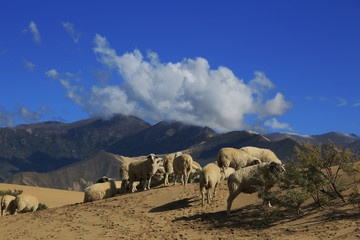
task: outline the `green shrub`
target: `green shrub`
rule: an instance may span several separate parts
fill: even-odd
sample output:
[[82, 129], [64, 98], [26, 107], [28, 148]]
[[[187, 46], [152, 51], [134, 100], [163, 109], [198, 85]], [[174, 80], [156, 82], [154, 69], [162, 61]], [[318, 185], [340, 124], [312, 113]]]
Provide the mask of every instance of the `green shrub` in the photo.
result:
[[37, 211], [48, 209], [48, 206], [44, 203], [39, 203]]
[[[347, 189], [353, 188], [353, 193], [350, 195], [349, 202], [356, 204], [360, 207], [360, 195], [357, 186], [358, 181], [356, 176], [359, 171], [355, 164], [360, 158], [348, 149], [343, 149], [334, 145], [330, 140], [328, 144], [324, 147], [320, 144], [316, 146], [306, 143], [299, 147], [295, 147], [294, 151], [297, 158], [290, 161], [286, 166], [286, 171], [279, 178], [274, 175], [268, 176], [264, 175], [263, 180], [264, 185], [258, 189], [258, 196], [265, 201], [269, 201], [287, 209], [291, 209], [296, 210], [298, 214], [302, 213], [302, 207], [307, 200], [311, 199], [319, 206], [331, 203], [334, 199], [339, 199], [345, 203], [345, 198], [342, 192]], [[349, 183], [345, 182], [345, 178], [353, 180]], [[270, 189], [272, 185], [276, 186], [271, 192]]]

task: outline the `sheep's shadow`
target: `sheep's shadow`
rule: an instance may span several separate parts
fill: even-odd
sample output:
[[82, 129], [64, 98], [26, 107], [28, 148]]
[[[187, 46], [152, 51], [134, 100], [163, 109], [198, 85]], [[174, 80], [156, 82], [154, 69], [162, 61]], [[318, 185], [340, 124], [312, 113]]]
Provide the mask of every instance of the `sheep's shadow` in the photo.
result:
[[149, 211], [150, 212], [154, 213], [155, 212], [162, 212], [174, 210], [190, 207], [192, 205], [190, 204], [194, 202], [197, 200], [192, 200], [195, 198], [193, 197], [191, 198], [186, 198], [182, 199], [172, 202], [159, 206], [154, 208]]
[[261, 214], [258, 210], [259, 205], [253, 204], [254, 205], [249, 205], [239, 209], [233, 210], [229, 216], [226, 215], [226, 211], [221, 211], [217, 212], [196, 214], [192, 216], [186, 217], [180, 217], [173, 220], [173, 222], [179, 222], [183, 221], [188, 222], [201, 222], [201, 224], [207, 225], [211, 228], [235, 228], [248, 230], [249, 229], [258, 229], [266, 227], [271, 227], [264, 224]]

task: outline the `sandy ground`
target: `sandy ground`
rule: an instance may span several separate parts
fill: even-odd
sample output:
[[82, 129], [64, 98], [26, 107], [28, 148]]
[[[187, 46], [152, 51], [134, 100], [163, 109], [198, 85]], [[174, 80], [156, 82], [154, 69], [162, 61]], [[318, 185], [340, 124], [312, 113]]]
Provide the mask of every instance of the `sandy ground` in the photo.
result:
[[[241, 195], [234, 201], [232, 213], [228, 218], [225, 213], [226, 199], [228, 194], [225, 182], [223, 182], [218, 195], [212, 204], [201, 207], [201, 203], [198, 184], [193, 183], [186, 186], [157, 187], [147, 191], [121, 195], [91, 203], [81, 203], [83, 194], [76, 192], [69, 192], [50, 189], [48, 193], [40, 197], [40, 192], [48, 190], [38, 189], [39, 197], [43, 203], [54, 207], [33, 213], [26, 213], [13, 216], [7, 216], [0, 218], [0, 239], [208, 239], [304, 239], [308, 240], [317, 239], [360, 239], [360, 210], [350, 205], [338, 205], [334, 208], [325, 208], [321, 210], [313, 211], [301, 218], [289, 218], [280, 220], [268, 226], [264, 226], [263, 220], [258, 211], [262, 202], [255, 195]], [[54, 198], [62, 198], [56, 204]]]

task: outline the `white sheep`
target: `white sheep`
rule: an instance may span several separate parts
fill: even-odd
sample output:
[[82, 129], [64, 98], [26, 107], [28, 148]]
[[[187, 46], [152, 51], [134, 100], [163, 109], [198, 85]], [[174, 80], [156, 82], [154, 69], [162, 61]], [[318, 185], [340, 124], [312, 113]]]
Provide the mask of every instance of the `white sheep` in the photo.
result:
[[234, 199], [241, 193], [245, 193], [250, 194], [256, 192], [258, 186], [261, 186], [263, 182], [261, 180], [264, 176], [264, 174], [280, 174], [284, 169], [282, 164], [275, 162], [266, 162], [260, 164], [243, 168], [236, 171], [229, 176], [228, 181], [229, 196], [227, 200], [227, 214], [230, 215], [231, 206]]
[[84, 194], [84, 202], [88, 202], [95, 201], [115, 196], [117, 192], [117, 189], [116, 184], [114, 180], [111, 179], [107, 182], [94, 184], [86, 188]]
[[190, 173], [192, 169], [193, 165], [193, 161], [192, 157], [188, 154], [182, 154], [174, 159], [173, 164], [173, 168], [175, 177], [174, 181], [174, 185], [176, 185], [176, 180], [178, 175], [179, 176], [180, 174], [181, 179], [181, 183], [184, 185], [186, 185], [188, 181]]
[[144, 190], [149, 190], [150, 188], [151, 177], [155, 174], [159, 167], [163, 159], [159, 157], [154, 154], [149, 154], [151, 155], [148, 155], [146, 160], [140, 161], [135, 161], [130, 163], [129, 166], [129, 172], [128, 170], [129, 178], [130, 188], [132, 192], [136, 192], [136, 187], [134, 183], [136, 181], [143, 181], [144, 183]]
[[176, 152], [178, 153], [172, 153], [165, 156], [164, 161], [164, 167], [165, 175], [164, 184], [166, 187], [169, 183], [168, 179], [169, 175], [173, 173], [173, 162], [176, 157], [181, 155], [183, 153], [179, 152]]
[[207, 191], [207, 203], [210, 204], [211, 200], [211, 195], [213, 191], [213, 197], [215, 198], [218, 187], [219, 187], [220, 181], [221, 176], [220, 169], [215, 163], [209, 163], [204, 167], [200, 173], [200, 180], [199, 182], [200, 186], [200, 190], [202, 197], [202, 206], [204, 206], [205, 192], [206, 189]]
[[249, 154], [242, 150], [233, 148], [227, 148], [221, 148], [218, 153], [217, 158], [217, 162], [218, 166], [224, 170], [229, 167], [231, 167], [237, 170], [244, 167], [254, 165], [261, 163], [261, 162], [258, 158], [250, 156]]
[[231, 167], [229, 167], [223, 171], [221, 171], [221, 180], [225, 180], [228, 179], [229, 176], [234, 172], [235, 172], [235, 169]]
[[259, 159], [260, 159], [261, 162], [277, 162], [281, 164], [281, 160], [279, 160], [275, 153], [270, 150], [271, 149], [253, 147], [251, 146], [247, 146], [240, 149], [246, 152], [250, 155]]
[[1, 200], [1, 216], [5, 216], [8, 212], [11, 216], [12, 215], [15, 213], [15, 196], [9, 195], [4, 195]]
[[21, 213], [28, 212], [34, 212], [37, 210], [39, 203], [38, 198], [35, 196], [30, 195], [22, 193], [16, 197], [14, 201], [15, 209], [15, 214], [19, 213], [20, 211]]

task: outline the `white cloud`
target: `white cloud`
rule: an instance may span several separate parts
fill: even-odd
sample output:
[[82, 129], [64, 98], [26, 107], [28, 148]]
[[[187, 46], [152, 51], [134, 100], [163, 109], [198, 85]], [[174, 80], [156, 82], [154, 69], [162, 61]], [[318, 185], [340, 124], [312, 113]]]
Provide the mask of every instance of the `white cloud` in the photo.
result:
[[288, 123], [280, 123], [276, 118], [272, 118], [270, 119], [265, 121], [264, 125], [267, 127], [269, 127], [273, 129], [278, 129], [294, 131]]
[[291, 103], [286, 101], [284, 95], [277, 93], [273, 99], [265, 99], [265, 95], [276, 86], [261, 72], [255, 72], [255, 77], [246, 84], [243, 80], [236, 77], [232, 71], [226, 67], [221, 66], [213, 70], [206, 59], [200, 57], [193, 59], [184, 59], [179, 62], [161, 62], [156, 53], [150, 51], [145, 58], [138, 49], [119, 56], [111, 47], [105, 37], [97, 35], [94, 40], [95, 46], [93, 50], [99, 62], [117, 72], [123, 81], [120, 85], [110, 85], [103, 82], [87, 91], [80, 87], [75, 85], [73, 81], [62, 79], [61, 83], [67, 91], [67, 97], [83, 107], [90, 115], [108, 117], [118, 113], [133, 115], [155, 122], [166, 120], [176, 120], [195, 125], [208, 126], [220, 131], [226, 131], [238, 129], [247, 129], [252, 128], [250, 123], [245, 120], [244, 116], [248, 114], [256, 114], [263, 122], [268, 116], [282, 115], [291, 107]]
[[360, 101], [359, 101], [352, 106], [356, 107], [359, 107], [360, 105]]
[[56, 69], [52, 69], [46, 72], [45, 73], [46, 76], [50, 78], [57, 79], [59, 76], [59, 74]]
[[41, 38], [40, 33], [35, 22], [31, 21], [29, 27], [31, 33], [32, 33], [34, 41], [37, 43], [41, 43]]
[[284, 95], [280, 93], [277, 93], [275, 97], [275, 98], [268, 100], [265, 104], [261, 109], [260, 116], [264, 118], [271, 116], [280, 116], [282, 115], [293, 106], [292, 105], [291, 103], [286, 101]]
[[31, 71], [33, 71], [36, 66], [36, 65], [29, 61], [24, 58], [23, 60], [27, 69]]
[[347, 105], [347, 101], [344, 99], [340, 97], [337, 98], [337, 99], [339, 102], [336, 106], [340, 107], [343, 106]]
[[65, 29], [67, 32], [72, 38], [75, 43], [79, 43], [77, 42], [80, 40], [81, 34], [75, 30], [74, 24], [73, 24], [69, 22], [63, 22], [62, 24]]

